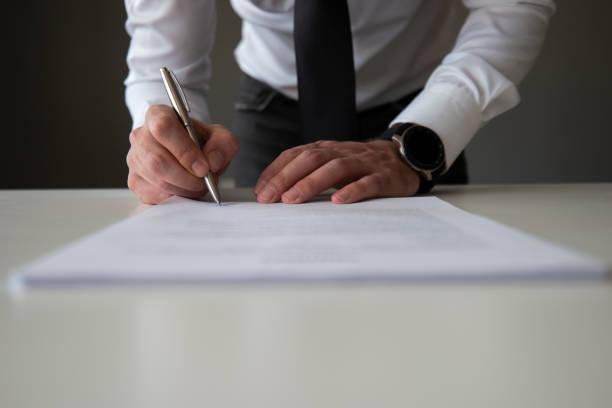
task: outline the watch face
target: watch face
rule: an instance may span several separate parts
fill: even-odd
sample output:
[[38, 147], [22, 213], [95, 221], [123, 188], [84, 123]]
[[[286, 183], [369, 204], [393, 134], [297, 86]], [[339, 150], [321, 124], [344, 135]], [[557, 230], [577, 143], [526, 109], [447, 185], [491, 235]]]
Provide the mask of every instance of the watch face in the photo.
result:
[[403, 139], [403, 149], [407, 159], [416, 167], [423, 170], [434, 170], [440, 167], [444, 162], [444, 148], [442, 142], [436, 133], [429, 129], [421, 126], [413, 126], [405, 131]]

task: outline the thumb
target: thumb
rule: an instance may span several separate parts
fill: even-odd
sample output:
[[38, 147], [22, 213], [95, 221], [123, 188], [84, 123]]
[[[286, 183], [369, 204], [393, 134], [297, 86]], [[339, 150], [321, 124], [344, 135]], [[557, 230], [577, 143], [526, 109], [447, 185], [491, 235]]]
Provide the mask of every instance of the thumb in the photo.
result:
[[208, 125], [198, 121], [194, 121], [194, 126], [197, 132], [203, 135], [206, 141], [203, 150], [204, 154], [207, 159], [212, 172], [216, 173], [226, 168], [237, 153], [239, 149], [239, 140], [227, 129], [220, 125]]

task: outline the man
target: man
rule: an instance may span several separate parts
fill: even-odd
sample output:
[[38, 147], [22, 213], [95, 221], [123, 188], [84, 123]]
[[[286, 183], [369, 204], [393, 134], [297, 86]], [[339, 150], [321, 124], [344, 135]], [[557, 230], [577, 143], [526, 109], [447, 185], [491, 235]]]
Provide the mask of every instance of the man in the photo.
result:
[[[258, 202], [302, 203], [333, 186], [339, 189], [330, 198], [336, 203], [350, 203], [373, 197], [407, 196], [428, 191], [436, 182], [467, 183], [467, 171], [462, 151], [481, 125], [519, 103], [517, 86], [532, 65], [542, 45], [549, 20], [555, 9], [553, 0], [232, 0], [233, 7], [243, 20], [242, 39], [234, 54], [243, 73], [232, 133], [221, 126], [209, 124], [206, 95], [211, 75], [210, 52], [215, 38], [215, 0], [126, 0], [127, 30], [132, 37], [127, 59], [130, 70], [126, 83], [126, 100], [134, 121], [127, 160], [129, 168], [128, 186], [145, 203], [157, 203], [172, 195], [199, 197], [205, 192], [202, 177], [210, 171], [217, 175], [223, 172], [240, 149], [236, 178], [239, 186], [253, 185]], [[185, 88], [197, 129], [208, 140], [202, 151], [195, 147], [170, 107], [158, 72], [163, 65], [172, 68]]]

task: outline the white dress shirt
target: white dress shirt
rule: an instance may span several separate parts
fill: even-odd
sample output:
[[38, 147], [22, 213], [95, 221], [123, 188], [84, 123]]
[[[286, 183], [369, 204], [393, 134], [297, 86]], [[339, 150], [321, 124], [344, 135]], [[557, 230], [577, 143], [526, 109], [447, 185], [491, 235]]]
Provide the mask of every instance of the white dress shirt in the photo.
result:
[[[532, 66], [544, 40], [548, 22], [555, 9], [554, 0], [348, 0], [352, 27], [357, 88], [357, 109], [361, 110], [396, 100], [424, 86], [424, 91], [391, 122], [414, 122], [432, 129], [443, 139], [448, 167], [466, 146], [481, 125], [519, 103], [517, 85]], [[210, 56], [216, 28], [216, 0], [125, 0], [127, 13], [126, 28], [132, 39], [127, 57], [129, 74], [126, 80], [126, 101], [136, 128], [143, 123], [145, 110], [152, 104], [168, 102], [158, 69], [165, 65], [173, 70], [186, 90], [194, 117], [209, 122], [207, 93], [212, 71]], [[231, 0], [234, 9], [243, 20], [242, 38], [234, 53], [242, 71], [294, 99], [298, 98], [293, 35], [293, 0]]]

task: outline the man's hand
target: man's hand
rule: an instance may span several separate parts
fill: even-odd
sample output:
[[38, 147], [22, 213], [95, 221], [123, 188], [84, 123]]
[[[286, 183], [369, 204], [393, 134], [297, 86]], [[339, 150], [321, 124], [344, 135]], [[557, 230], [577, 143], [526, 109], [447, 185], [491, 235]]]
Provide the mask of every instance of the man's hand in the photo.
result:
[[129, 168], [128, 187], [146, 204], [156, 204], [173, 195], [195, 198], [201, 197], [206, 191], [205, 185], [202, 178], [210, 171], [218, 175], [223, 172], [237, 152], [239, 145], [238, 140], [226, 129], [218, 125], [209, 125], [193, 120], [193, 127], [206, 143], [201, 151], [191, 139], [172, 108], [165, 105], [154, 105], [147, 110], [144, 126], [134, 129], [130, 134], [131, 147], [127, 155], [127, 163]]
[[301, 203], [309, 200], [318, 194], [332, 187], [340, 188], [332, 196], [333, 203], [351, 203], [370, 198], [384, 197], [410, 196], [415, 194], [419, 187], [419, 177], [400, 157], [397, 146], [393, 141], [381, 140], [375, 140], [366, 142], [346, 142], [322, 141], [293, 148], [285, 151], [266, 168], [259, 178], [254, 190], [259, 203], [271, 203], [281, 200], [285, 203]]

